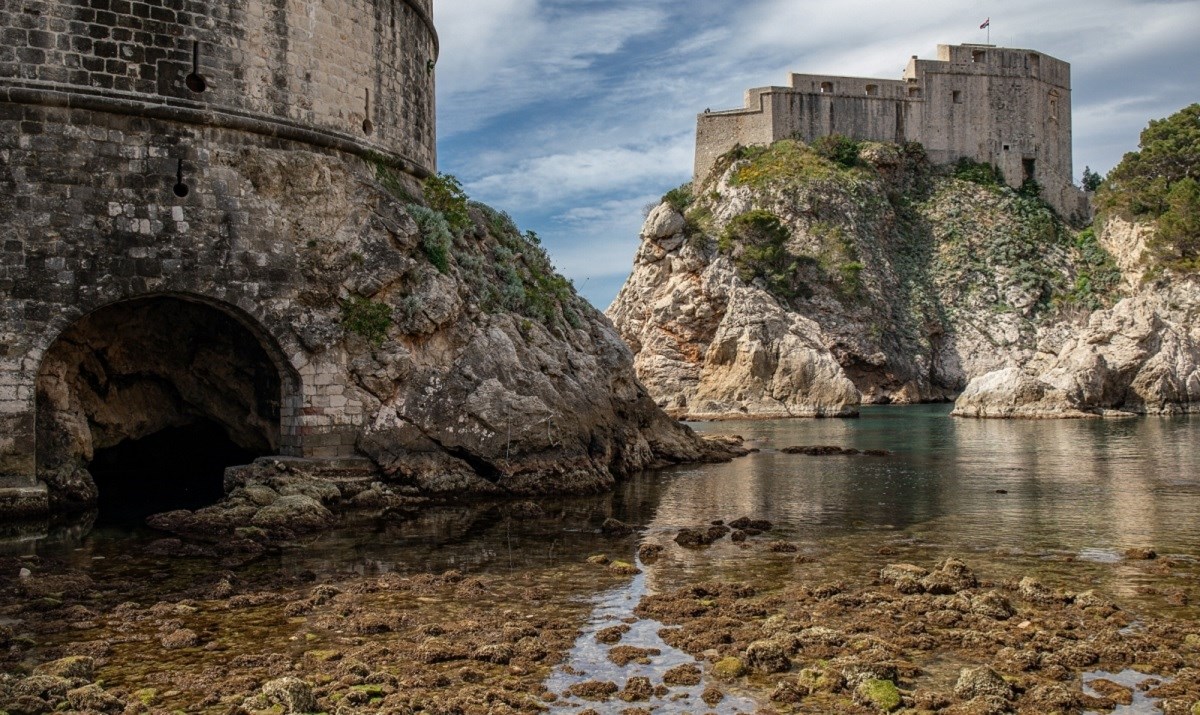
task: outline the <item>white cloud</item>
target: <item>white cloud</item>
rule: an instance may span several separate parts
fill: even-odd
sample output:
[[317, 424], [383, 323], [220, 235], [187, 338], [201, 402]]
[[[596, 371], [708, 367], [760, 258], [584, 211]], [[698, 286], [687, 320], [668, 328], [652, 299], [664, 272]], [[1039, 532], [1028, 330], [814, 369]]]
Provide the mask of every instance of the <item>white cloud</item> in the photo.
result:
[[619, 146], [587, 149], [565, 153], [543, 155], [520, 160], [506, 170], [484, 176], [466, 185], [472, 195], [501, 206], [521, 206], [523, 211], [554, 210], [574, 202], [587, 201], [589, 197], [621, 193], [633, 186], [640, 190], [648, 184], [670, 183], [690, 171], [693, 150], [691, 138], [682, 136], [668, 142], [638, 147]]
[[571, 11], [539, 0], [445, 0], [439, 4], [437, 20], [443, 44], [438, 69], [443, 110], [439, 130], [444, 136], [481, 127], [490, 119], [536, 103], [584, 96], [595, 89], [595, 78], [588, 74], [599, 58], [617, 52], [630, 38], [657, 30], [664, 17], [661, 12], [638, 3], [584, 4]]
[[520, 216], [524, 225], [541, 233], [566, 274], [578, 279], [629, 269], [644, 204], [690, 176], [695, 118], [699, 111], [740, 106], [746, 88], [783, 83], [789, 71], [897, 77], [912, 53], [931, 58], [938, 43], [984, 42], [978, 23], [991, 16], [993, 43], [1033, 48], [1073, 63], [1075, 164], [1105, 171], [1136, 145], [1138, 133], [1151, 118], [1165, 116], [1200, 96], [1200, 45], [1191, 37], [1200, 21], [1200, 1], [1092, 0], [1087, 3], [1048, 3], [1043, 0], [937, 0], [920, 4], [854, 0], [832, 3], [806, 0], [437, 0], [437, 20], [443, 44], [438, 70], [442, 168], [459, 174], [473, 195]]

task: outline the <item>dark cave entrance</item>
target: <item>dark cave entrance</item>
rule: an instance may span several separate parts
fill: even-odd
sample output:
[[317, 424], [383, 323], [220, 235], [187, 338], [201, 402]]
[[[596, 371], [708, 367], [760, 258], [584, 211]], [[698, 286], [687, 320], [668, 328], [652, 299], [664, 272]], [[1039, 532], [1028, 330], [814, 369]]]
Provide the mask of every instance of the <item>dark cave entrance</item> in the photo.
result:
[[98, 490], [98, 504], [101, 523], [137, 523], [152, 514], [175, 509], [195, 509], [217, 502], [223, 495], [223, 476], [226, 467], [249, 463], [260, 454], [241, 447], [231, 440], [220, 425], [210, 420], [201, 420], [185, 426], [168, 428], [139, 439], [128, 439], [112, 447], [97, 450], [88, 467]]
[[50, 488], [51, 498], [60, 508], [100, 507], [100, 521], [111, 523], [140, 521], [149, 514], [176, 509], [195, 509], [218, 501], [223, 495], [224, 469], [280, 452], [283, 392], [294, 384], [270, 350], [271, 343], [244, 318], [234, 318], [234, 309], [184, 297], [158, 296], [121, 302], [100, 309], [71, 324], [48, 349], [40, 370], [37, 389], [37, 440], [38, 476]]

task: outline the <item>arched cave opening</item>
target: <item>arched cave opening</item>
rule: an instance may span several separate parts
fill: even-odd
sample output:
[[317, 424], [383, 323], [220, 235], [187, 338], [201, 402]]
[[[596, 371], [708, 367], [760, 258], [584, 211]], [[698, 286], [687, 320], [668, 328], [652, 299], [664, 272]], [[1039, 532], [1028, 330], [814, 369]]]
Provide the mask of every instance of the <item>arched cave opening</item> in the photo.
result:
[[139, 439], [127, 439], [114, 446], [97, 450], [87, 467], [97, 487], [100, 518], [105, 523], [138, 523], [148, 515], [174, 509], [195, 509], [217, 502], [223, 495], [223, 475], [226, 467], [248, 463], [260, 454], [233, 443], [219, 423], [202, 419], [187, 425], [167, 428]]
[[215, 502], [223, 495], [224, 468], [247, 463], [259, 456], [279, 453], [283, 378], [262, 339], [226, 311], [205, 303], [172, 296], [160, 296], [115, 303], [77, 320], [54, 341], [43, 360], [37, 387], [38, 477], [48, 484], [53, 502], [61, 508], [100, 507], [101, 522], [140, 521], [149, 514], [180, 508], [193, 509]]

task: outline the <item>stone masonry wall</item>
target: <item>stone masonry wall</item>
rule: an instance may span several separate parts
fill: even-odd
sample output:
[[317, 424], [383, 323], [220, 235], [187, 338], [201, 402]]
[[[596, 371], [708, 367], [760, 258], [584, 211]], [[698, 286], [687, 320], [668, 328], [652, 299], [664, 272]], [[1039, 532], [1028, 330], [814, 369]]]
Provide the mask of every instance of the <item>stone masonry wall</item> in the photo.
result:
[[[305, 334], [305, 299], [314, 266], [305, 254], [338, 226], [296, 215], [281, 179], [268, 188], [246, 164], [300, 151], [343, 157], [348, 153], [392, 164], [416, 192], [416, 180], [435, 170], [434, 77], [438, 43], [431, 19], [432, 0], [233, 0], [224, 3], [207, 0], [10, 0], [0, 5], [0, 488], [35, 486], [35, 384], [44, 352], [72, 321], [110, 303], [146, 295], [176, 295], [213, 306], [237, 319], [258, 336], [282, 374], [282, 452], [296, 456], [335, 457], [354, 455], [357, 427], [365, 420], [362, 396], [347, 377], [346, 358], [328, 335]], [[331, 216], [351, 210], [328, 197]], [[176, 195], [176, 183], [187, 186], [186, 196]]]
[[[312, 131], [405, 158], [417, 171], [431, 171], [435, 164], [434, 90], [433, 69], [439, 47], [432, 23], [430, 0], [347, 0], [312, 2], [305, 0], [172, 0], [148, 3], [135, 0], [11, 0], [0, 6], [0, 85], [11, 100], [63, 104], [69, 95], [73, 106], [101, 105], [110, 110], [144, 114], [149, 108], [161, 114], [167, 106], [199, 123], [261, 127], [257, 130], [294, 135]], [[195, 72], [203, 78], [203, 87], [187, 78]]]
[[1086, 199], [1073, 184], [1070, 81], [1069, 64], [1037, 52], [977, 45], [942, 46], [937, 60], [911, 60], [902, 80], [792, 74], [789, 86], [749, 90], [744, 109], [698, 115], [695, 178], [705, 177], [719, 156], [737, 145], [760, 144], [793, 137], [807, 142], [835, 133], [862, 140], [923, 143], [932, 161], [949, 164], [963, 157], [998, 165], [1009, 185], [1018, 186], [1031, 177], [1043, 187], [1043, 197], [1065, 216], [1081, 215], [1087, 212]]

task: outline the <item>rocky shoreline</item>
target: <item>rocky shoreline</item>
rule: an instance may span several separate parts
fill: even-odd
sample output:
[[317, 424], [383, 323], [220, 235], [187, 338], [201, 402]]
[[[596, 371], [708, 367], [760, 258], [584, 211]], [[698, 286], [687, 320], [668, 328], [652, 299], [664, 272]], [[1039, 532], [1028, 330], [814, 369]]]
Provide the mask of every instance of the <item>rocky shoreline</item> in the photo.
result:
[[[223, 569], [197, 560], [196, 578], [158, 592], [125, 578], [95, 580], [86, 572], [36, 558], [1, 559], [0, 708], [14, 715], [55, 710], [114, 713], [212, 712], [217, 713], [525, 713], [552, 710], [584, 715], [600, 709], [634, 715], [659, 711], [727, 712], [722, 703], [757, 701], [757, 713], [912, 713], [1102, 712], [1148, 697], [1163, 713], [1191, 715], [1200, 699], [1200, 634], [1191, 620], [1128, 610], [1101, 592], [1048, 586], [1035, 577], [991, 579], [953, 556], [932, 564], [897, 563], [881, 552], [877, 568], [862, 578], [848, 573], [830, 581], [826, 565], [838, 574], [836, 555], [814, 556], [773, 534], [770, 522], [748, 518], [679, 531], [680, 539], [641, 534], [610, 521], [601, 529], [609, 554], [501, 575], [449, 572], [350, 576], [253, 572], [228, 561]], [[620, 673], [660, 655], [635, 636], [647, 623], [668, 646], [696, 658], [653, 675], [609, 678], [578, 671], [560, 691], [547, 688], [548, 678], [580, 644], [595, 593], [620, 593], [644, 570], [657, 585], [634, 602], [633, 618], [585, 637]], [[771, 583], [671, 577], [655, 563], [673, 551], [696, 558], [728, 535], [749, 556], [773, 558], [788, 576]], [[1147, 549], [1126, 554], [1128, 568], [1164, 575], [1188, 566]], [[146, 550], [184, 558], [189, 551], [157, 542]]]

